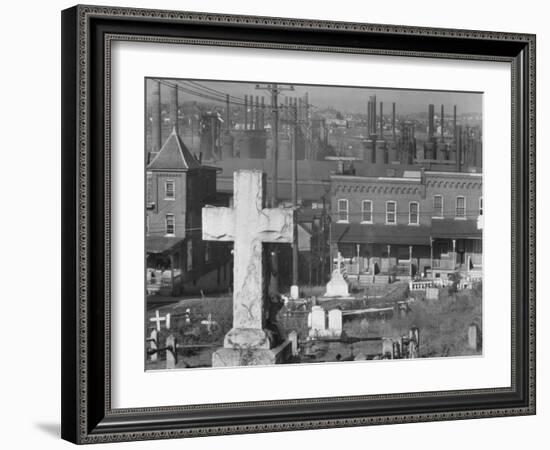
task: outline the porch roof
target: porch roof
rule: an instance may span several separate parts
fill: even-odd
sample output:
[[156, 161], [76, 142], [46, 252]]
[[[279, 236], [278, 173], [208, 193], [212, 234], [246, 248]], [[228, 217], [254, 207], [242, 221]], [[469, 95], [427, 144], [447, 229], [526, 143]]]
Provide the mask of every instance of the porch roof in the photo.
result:
[[431, 234], [433, 238], [469, 239], [482, 239], [482, 230], [478, 228], [476, 220], [439, 219], [435, 220], [432, 220]]
[[407, 245], [430, 245], [430, 227], [424, 226], [394, 225], [368, 224], [350, 223], [351, 224], [339, 223], [333, 223], [331, 231], [331, 242], [336, 243], [346, 243], [361, 244], [359, 243], [374, 244]]
[[160, 236], [146, 236], [146, 252], [149, 254], [160, 254], [168, 251], [172, 249], [176, 245], [183, 241], [183, 238], [176, 237]]

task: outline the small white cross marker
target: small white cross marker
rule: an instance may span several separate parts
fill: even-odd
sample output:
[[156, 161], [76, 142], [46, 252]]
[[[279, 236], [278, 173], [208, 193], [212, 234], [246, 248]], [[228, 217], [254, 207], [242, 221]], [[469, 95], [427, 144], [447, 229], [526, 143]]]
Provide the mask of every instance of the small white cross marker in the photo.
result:
[[165, 317], [161, 317], [158, 310], [156, 310], [155, 315], [155, 317], [150, 318], [150, 322], [156, 322], [156, 327], [157, 331], [161, 332], [161, 322], [165, 322], [166, 328], [169, 329], [170, 327], [170, 316], [169, 312]]

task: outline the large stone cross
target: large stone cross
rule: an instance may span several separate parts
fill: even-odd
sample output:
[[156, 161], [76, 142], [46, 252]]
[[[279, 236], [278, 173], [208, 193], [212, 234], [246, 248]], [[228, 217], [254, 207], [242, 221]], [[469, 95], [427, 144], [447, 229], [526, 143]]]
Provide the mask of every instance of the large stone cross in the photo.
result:
[[270, 349], [270, 342], [263, 328], [264, 323], [263, 304], [264, 291], [262, 278], [264, 273], [263, 243], [291, 243], [293, 234], [293, 210], [289, 208], [265, 208], [265, 175], [260, 171], [241, 170], [234, 172], [234, 207], [203, 207], [202, 212], [202, 230], [203, 240], [216, 241], [234, 241], [234, 249], [233, 329], [225, 336], [224, 348], [251, 348]]

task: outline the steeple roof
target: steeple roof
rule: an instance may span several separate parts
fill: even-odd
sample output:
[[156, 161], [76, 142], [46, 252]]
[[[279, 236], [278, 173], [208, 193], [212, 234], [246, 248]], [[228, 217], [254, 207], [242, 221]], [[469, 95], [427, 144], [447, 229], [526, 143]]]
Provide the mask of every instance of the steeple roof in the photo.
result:
[[174, 127], [170, 135], [162, 147], [159, 152], [146, 168], [149, 170], [187, 170], [200, 168], [201, 165], [184, 144]]

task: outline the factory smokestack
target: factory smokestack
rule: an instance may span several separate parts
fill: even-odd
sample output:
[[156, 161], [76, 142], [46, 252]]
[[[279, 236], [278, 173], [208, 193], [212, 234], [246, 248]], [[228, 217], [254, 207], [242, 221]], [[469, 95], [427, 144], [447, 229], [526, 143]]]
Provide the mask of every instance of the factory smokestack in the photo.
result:
[[379, 127], [380, 133], [380, 138], [383, 139], [383, 103], [381, 100], [380, 105], [380, 123]]
[[265, 128], [265, 103], [263, 95], [261, 98], [261, 104], [260, 123], [260, 129], [264, 130]]
[[368, 132], [370, 136], [376, 135], [376, 96], [370, 96], [369, 98], [368, 109]]
[[159, 152], [162, 145], [161, 130], [161, 106], [160, 85], [160, 81], [153, 81], [152, 88], [152, 135], [151, 152]]
[[396, 139], [396, 104], [394, 101], [392, 104], [392, 133], [393, 141], [397, 140]]
[[178, 84], [170, 87], [169, 93], [169, 111], [170, 125], [172, 129], [175, 129], [176, 134], [179, 134], [178, 125]]
[[254, 116], [255, 124], [254, 129], [258, 130], [261, 127], [259, 126], [260, 120], [260, 107], [259, 98], [258, 94], [255, 98], [255, 112]]
[[244, 97], [244, 130], [247, 130], [248, 128], [248, 95], [245, 94]]
[[441, 108], [441, 117], [440, 121], [441, 131], [441, 142], [444, 142], [444, 106], [442, 103]]
[[428, 119], [428, 138], [431, 139], [434, 137], [434, 106], [433, 104], [429, 104]]
[[456, 144], [457, 134], [457, 107], [458, 106], [454, 105], [453, 110], [453, 136]]
[[462, 170], [462, 157], [463, 139], [463, 135], [462, 126], [457, 127], [459, 128], [455, 127], [456, 156], [456, 171], [459, 172]]

